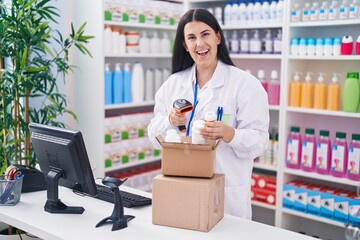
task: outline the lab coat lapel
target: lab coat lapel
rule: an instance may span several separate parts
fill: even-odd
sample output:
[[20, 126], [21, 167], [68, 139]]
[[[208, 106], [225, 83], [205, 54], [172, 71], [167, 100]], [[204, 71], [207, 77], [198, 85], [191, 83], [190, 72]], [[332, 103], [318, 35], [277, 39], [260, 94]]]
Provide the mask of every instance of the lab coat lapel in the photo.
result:
[[194, 92], [193, 88], [195, 81], [195, 66], [194, 64], [190, 72], [188, 73], [190, 74], [186, 74], [183, 79], [181, 86], [181, 91], [179, 95], [180, 97], [185, 99], [194, 104]]

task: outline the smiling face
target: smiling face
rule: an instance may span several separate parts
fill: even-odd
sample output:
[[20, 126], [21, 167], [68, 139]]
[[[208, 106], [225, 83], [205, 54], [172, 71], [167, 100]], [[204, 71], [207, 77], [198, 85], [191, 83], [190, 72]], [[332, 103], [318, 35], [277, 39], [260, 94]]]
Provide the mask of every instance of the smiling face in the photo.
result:
[[189, 53], [196, 64], [198, 68], [215, 68], [217, 63], [217, 56], [218, 46], [221, 42], [220, 33], [216, 33], [211, 27], [206, 24], [202, 22], [197, 21], [193, 21], [186, 24], [184, 28], [184, 47]]

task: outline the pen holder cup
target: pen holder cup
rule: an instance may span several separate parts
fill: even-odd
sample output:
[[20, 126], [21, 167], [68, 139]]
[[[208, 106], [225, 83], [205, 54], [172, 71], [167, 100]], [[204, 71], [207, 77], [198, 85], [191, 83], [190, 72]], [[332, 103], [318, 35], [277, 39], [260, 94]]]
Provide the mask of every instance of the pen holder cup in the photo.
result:
[[23, 177], [22, 177], [18, 179], [11, 180], [5, 178], [5, 175], [1, 175], [0, 178], [0, 206], [2, 205], [6, 205], [11, 206], [15, 205], [20, 201], [21, 193], [22, 189]]

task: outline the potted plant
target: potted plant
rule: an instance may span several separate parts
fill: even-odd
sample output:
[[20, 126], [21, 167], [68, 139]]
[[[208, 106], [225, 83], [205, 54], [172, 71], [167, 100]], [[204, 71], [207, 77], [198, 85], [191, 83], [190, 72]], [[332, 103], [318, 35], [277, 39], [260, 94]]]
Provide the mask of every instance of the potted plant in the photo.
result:
[[[74, 47], [84, 54], [93, 57], [85, 46], [92, 37], [84, 34], [86, 22], [76, 30], [71, 23], [71, 33], [66, 38], [57, 30], [52, 28], [51, 24], [56, 24], [56, 17], [59, 17], [59, 10], [51, 4], [51, 0], [10, 0], [10, 5], [6, 5], [0, 1], [0, 128], [0, 175], [4, 173], [7, 166], [13, 163], [33, 166], [37, 163], [30, 142], [30, 137], [28, 127], [29, 122], [34, 122], [56, 126], [65, 127], [64, 123], [58, 120], [59, 116], [70, 114], [76, 119], [76, 115], [68, 108], [66, 96], [58, 91], [57, 81], [62, 78], [65, 82], [65, 75], [75, 67], [69, 64], [69, 50]], [[32, 106], [31, 101], [37, 101], [36, 107]]]

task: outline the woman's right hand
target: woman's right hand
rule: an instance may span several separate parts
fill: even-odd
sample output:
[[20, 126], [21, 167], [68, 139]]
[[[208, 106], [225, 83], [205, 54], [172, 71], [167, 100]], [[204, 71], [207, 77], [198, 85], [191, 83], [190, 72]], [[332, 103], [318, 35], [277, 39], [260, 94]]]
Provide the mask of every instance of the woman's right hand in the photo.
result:
[[171, 124], [172, 125], [176, 127], [184, 125], [186, 125], [187, 121], [187, 119], [186, 114], [182, 114], [178, 112], [175, 108], [172, 108], [172, 109], [169, 115], [169, 120]]

